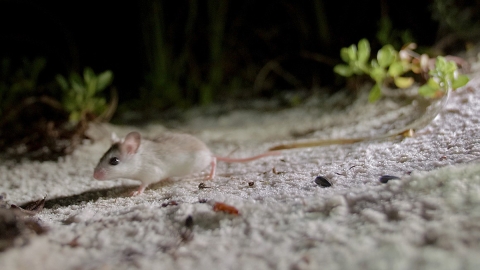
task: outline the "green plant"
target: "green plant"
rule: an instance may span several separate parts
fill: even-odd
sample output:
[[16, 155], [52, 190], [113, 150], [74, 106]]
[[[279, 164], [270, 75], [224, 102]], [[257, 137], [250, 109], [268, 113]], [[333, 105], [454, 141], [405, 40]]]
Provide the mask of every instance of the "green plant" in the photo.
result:
[[62, 104], [70, 116], [70, 121], [75, 124], [81, 121], [89, 120], [88, 117], [97, 116], [104, 112], [107, 107], [105, 97], [100, 96], [100, 93], [112, 83], [113, 79], [113, 73], [109, 70], [103, 72], [97, 75], [94, 72], [91, 68], [88, 67], [84, 69], [83, 78], [77, 73], [71, 73], [67, 80], [64, 76], [58, 74], [55, 78], [63, 92]]
[[430, 78], [428, 79], [427, 83], [421, 86], [418, 91], [423, 96], [432, 98], [436, 97], [441, 96], [450, 89], [456, 89], [460, 87], [465, 85], [469, 80], [467, 76], [462, 74], [458, 74], [457, 66], [455, 62], [446, 60], [444, 57], [440, 56], [436, 58], [435, 67], [429, 71]]
[[[147, 100], [156, 108], [164, 107], [173, 105], [182, 106], [190, 105], [198, 102], [204, 105], [211, 103], [225, 82], [225, 29], [227, 21], [228, 1], [213, 1], [200, 2], [196, 0], [189, 1], [186, 7], [185, 16], [180, 16], [174, 25], [169, 25], [164, 22], [169, 15], [168, 5], [162, 1], [156, 0], [154, 1], [141, 1], [141, 7], [146, 15], [142, 28], [148, 67], [147, 75], [145, 79], [146, 86], [142, 94], [142, 99]], [[207, 40], [199, 40], [198, 28], [203, 29], [199, 32], [204, 32], [203, 26], [208, 31]], [[197, 47], [204, 41], [209, 55], [203, 55], [205, 51], [199, 51]], [[200, 18], [206, 15], [206, 24]]]
[[412, 51], [417, 46], [412, 43], [405, 46], [398, 52], [390, 45], [385, 45], [378, 51], [375, 59], [370, 60], [370, 45], [367, 39], [363, 39], [358, 43], [358, 47], [354, 44], [346, 48], [341, 48], [340, 56], [347, 64], [339, 64], [334, 67], [334, 72], [345, 77], [350, 77], [354, 75], [368, 75], [375, 83], [370, 92], [369, 97], [369, 102], [374, 102], [381, 97], [381, 88], [393, 82], [399, 88], [409, 88], [414, 82], [414, 77], [404, 76], [407, 72], [420, 73], [427, 73], [431, 76], [425, 85], [420, 88], [419, 93], [426, 97], [431, 97], [438, 96], [440, 93], [463, 86], [468, 82], [468, 77], [464, 75], [458, 75], [456, 62], [447, 60], [441, 56], [437, 58], [435, 68], [428, 72], [430, 59], [425, 55], [418, 55]]
[[378, 24], [378, 30], [376, 34], [377, 40], [383, 45], [391, 44], [394, 48], [398, 49], [404, 44], [414, 43], [414, 39], [412, 34], [410, 30], [402, 30], [394, 29], [391, 19], [387, 16], [383, 16], [380, 20]]
[[470, 39], [473, 38], [478, 37], [480, 29], [480, 25], [478, 9], [478, 1], [466, 1], [444, 0], [433, 0], [429, 8], [432, 10], [432, 18], [439, 22], [439, 31], [440, 35], [447, 37], [450, 32], [461, 37]]
[[209, 64], [210, 64], [208, 76], [206, 83], [202, 83], [199, 88], [200, 92], [200, 101], [203, 105], [211, 103], [215, 94], [217, 93], [221, 86], [224, 76], [223, 58], [224, 52], [223, 53], [224, 48], [223, 44], [226, 21], [226, 17], [228, 9], [228, 1], [221, 1], [209, 0], [207, 2], [209, 22], [209, 38], [208, 36], [210, 54], [209, 55]]
[[340, 64], [335, 66], [334, 70], [336, 73], [345, 77], [349, 77], [353, 75], [360, 75], [367, 74], [376, 82], [370, 92], [369, 99], [372, 103], [381, 97], [381, 89], [384, 85], [393, 81], [396, 86], [400, 88], [409, 88], [413, 83], [413, 78], [407, 77], [403, 77], [402, 75], [410, 70], [410, 64], [399, 56], [399, 53], [390, 45], [385, 45], [378, 51], [375, 59], [370, 60], [371, 49], [368, 40], [363, 39], [358, 42], [358, 47], [354, 44], [353, 44], [347, 48], [342, 48], [340, 53], [341, 57], [347, 64]]
[[176, 58], [174, 54], [174, 47], [168, 42], [167, 27], [164, 21], [165, 13], [161, 1], [142, 1], [141, 5], [146, 15], [142, 31], [144, 40], [146, 57], [148, 68], [147, 75], [145, 79], [147, 85], [142, 98], [150, 103], [149, 105], [153, 105], [157, 107], [161, 107], [170, 103], [178, 103], [181, 99], [179, 82], [186, 64], [186, 58], [184, 54]]
[[46, 58], [38, 57], [31, 61], [23, 57], [21, 66], [13, 72], [13, 67], [12, 60], [5, 58], [1, 60], [0, 77], [0, 117], [2, 114], [3, 110], [17, 102], [21, 99], [29, 95], [33, 95], [36, 90], [37, 90], [38, 78], [41, 72], [46, 66]]

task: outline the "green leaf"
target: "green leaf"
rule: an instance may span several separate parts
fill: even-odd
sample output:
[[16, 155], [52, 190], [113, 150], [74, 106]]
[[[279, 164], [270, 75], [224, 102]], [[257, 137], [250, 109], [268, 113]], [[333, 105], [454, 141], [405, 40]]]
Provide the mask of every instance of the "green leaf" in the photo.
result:
[[79, 93], [83, 93], [85, 91], [85, 87], [81, 78], [77, 73], [71, 73], [69, 79], [72, 89]]
[[55, 76], [56, 81], [60, 87], [61, 87], [63, 91], [68, 91], [69, 89], [69, 85], [67, 81], [64, 76], [63, 76], [59, 74]]
[[437, 92], [439, 91], [439, 88], [434, 88], [432, 87], [428, 84], [424, 84], [418, 89], [418, 93], [423, 96], [426, 97], [431, 98], [435, 97]]
[[379, 40], [382, 45], [385, 44], [389, 43], [388, 41], [392, 32], [392, 23], [389, 17], [382, 16], [379, 23], [379, 27], [378, 31], [376, 35], [377, 39]]
[[84, 70], [83, 77], [84, 75], [84, 81], [85, 81], [87, 85], [95, 78], [95, 74], [93, 70], [89, 67], [86, 67]]
[[370, 45], [367, 39], [363, 39], [359, 41], [358, 46], [358, 61], [362, 63], [365, 63], [370, 58], [370, 54], [371, 50]]
[[353, 72], [350, 66], [343, 64], [339, 64], [334, 67], [334, 72], [340, 75], [345, 77], [349, 77], [353, 75]]
[[366, 66], [363, 64], [358, 63], [360, 62], [354, 62], [352, 66], [351, 64], [351, 68], [354, 74], [358, 75], [362, 75], [366, 72], [363, 71], [366, 69]]
[[382, 84], [387, 74], [385, 70], [382, 67], [378, 66], [374, 66], [372, 62], [372, 68], [370, 71], [370, 77], [378, 84]]
[[401, 63], [403, 62], [393, 62], [390, 66], [388, 70], [388, 74], [393, 77], [396, 77], [402, 75], [404, 72], [404, 65]]
[[344, 61], [348, 63], [352, 60], [349, 58], [348, 49], [349, 48], [342, 48], [340, 51], [340, 55], [343, 61]]
[[380, 99], [381, 95], [381, 89], [379, 84], [375, 84], [370, 91], [368, 100], [372, 103], [375, 102]]
[[389, 66], [394, 60], [396, 56], [396, 52], [394, 48], [390, 45], [385, 45], [379, 50], [377, 54], [377, 58], [379, 65], [385, 68]]
[[98, 92], [101, 91], [111, 84], [113, 80], [113, 72], [109, 70], [107, 70], [98, 75], [98, 82], [96, 87], [96, 91]]
[[410, 87], [414, 82], [414, 79], [411, 77], [394, 77], [394, 82], [397, 87], [402, 88], [406, 88]]
[[463, 86], [467, 84], [469, 80], [468, 76], [464, 75], [460, 75], [453, 81], [452, 86], [453, 87], [451, 88], [456, 89]]
[[446, 59], [442, 56], [438, 56], [436, 59], [435, 65], [435, 69], [440, 70], [444, 70], [446, 65]]
[[89, 79], [91, 80], [87, 82], [86, 81], [87, 97], [91, 97], [95, 96], [96, 91], [97, 87], [97, 78], [93, 77]]
[[351, 61], [356, 61], [357, 59], [357, 49], [355, 45], [353, 43], [351, 46], [347, 48], [347, 51], [348, 57], [350, 60]]
[[453, 61], [447, 61], [444, 72], [449, 74], [453, 74], [457, 69], [457, 64]]
[[432, 78], [431, 78], [427, 81], [427, 85], [430, 85], [428, 86], [436, 90], [440, 89], [440, 86], [438, 82], [437, 82]]

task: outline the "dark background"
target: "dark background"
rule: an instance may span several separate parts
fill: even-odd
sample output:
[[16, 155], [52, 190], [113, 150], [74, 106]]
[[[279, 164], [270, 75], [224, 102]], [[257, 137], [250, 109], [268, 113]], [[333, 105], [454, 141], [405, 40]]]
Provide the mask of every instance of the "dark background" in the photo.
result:
[[[245, 0], [241, 1], [229, 1], [223, 43], [224, 60], [223, 65], [224, 76], [222, 83], [228, 86], [235, 76], [240, 78], [237, 86], [243, 90], [235, 92], [231, 95], [254, 97], [259, 96], [270, 97], [282, 89], [290, 90], [296, 88], [310, 89], [314, 86], [331, 86], [337, 82], [332, 71], [334, 61], [340, 61], [339, 50], [365, 37], [369, 39], [376, 50], [381, 46], [375, 39], [381, 17], [388, 17], [396, 30], [409, 30], [418, 45], [427, 47], [431, 46], [448, 33], [432, 15], [432, 1], [411, 0], [397, 1], [370, 0], [366, 1], [350, 0], [322, 1], [328, 33], [326, 40], [319, 35], [313, 1], [293, 1], [271, 0], [259, 1]], [[0, 58], [19, 59], [26, 56], [31, 58], [41, 56], [47, 58], [47, 66], [40, 79], [48, 81], [56, 74], [67, 74], [72, 71], [81, 72], [85, 66], [91, 66], [97, 73], [109, 69], [114, 72], [114, 84], [119, 91], [120, 103], [140, 99], [143, 91], [148, 92], [149, 85], [146, 75], [150, 70], [147, 59], [152, 55], [146, 54], [145, 29], [149, 27], [148, 14], [152, 1], [93, 1], [89, 0], [77, 1], [10, 1], [0, 0]], [[196, 64], [195, 68], [187, 68], [181, 80], [188, 80], [191, 70], [197, 70], [201, 80], [208, 80], [209, 61], [208, 24], [209, 18], [207, 1], [198, 1], [198, 8], [194, 31], [186, 37], [184, 27], [191, 1], [160, 1], [163, 7], [159, 15], [165, 24], [166, 40], [172, 47], [171, 55], [174, 60], [180, 54], [187, 39], [189, 39], [190, 49]], [[266, 63], [276, 59], [287, 70], [295, 76], [299, 84], [295, 85], [281, 78], [272, 78], [263, 89], [252, 90], [256, 75]], [[479, 1], [454, 1], [461, 8], [478, 11]], [[306, 52], [319, 54], [332, 61], [323, 63], [300, 56]], [[229, 95], [222, 90], [217, 90], [218, 101]], [[198, 95], [191, 97], [191, 105], [199, 102]], [[454, 49], [464, 49], [464, 40]], [[180, 91], [184, 91], [186, 83], [180, 83]]]

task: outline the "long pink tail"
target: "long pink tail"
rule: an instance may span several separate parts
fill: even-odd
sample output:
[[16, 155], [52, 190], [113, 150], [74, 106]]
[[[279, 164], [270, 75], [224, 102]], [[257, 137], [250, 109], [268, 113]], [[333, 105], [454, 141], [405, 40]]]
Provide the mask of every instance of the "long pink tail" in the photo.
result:
[[278, 155], [282, 153], [279, 151], [270, 151], [262, 154], [246, 158], [235, 158], [223, 157], [215, 156], [216, 160], [224, 162], [229, 163], [241, 162], [239, 163], [247, 162], [262, 158], [268, 156]]

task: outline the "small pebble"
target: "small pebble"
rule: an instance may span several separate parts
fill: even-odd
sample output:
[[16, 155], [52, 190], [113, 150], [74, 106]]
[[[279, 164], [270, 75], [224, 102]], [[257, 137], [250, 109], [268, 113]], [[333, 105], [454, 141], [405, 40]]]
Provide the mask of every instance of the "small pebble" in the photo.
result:
[[207, 199], [199, 199], [199, 203], [206, 203], [207, 201]]
[[331, 185], [331, 184], [327, 179], [322, 176], [318, 176], [317, 178], [316, 176], [315, 183], [318, 185], [322, 187], [330, 187]]
[[186, 218], [185, 222], [185, 226], [188, 228], [192, 228], [194, 224], [193, 219], [194, 218], [190, 215]]
[[255, 183], [253, 182], [249, 182], [248, 185], [249, 186], [251, 187], [254, 186]]
[[380, 177], [379, 180], [382, 183], [386, 183], [390, 180], [399, 180], [400, 178], [400, 177], [389, 175], [384, 175]]
[[202, 183], [201, 182], [198, 186], [199, 189], [202, 189], [207, 188], [206, 184]]

